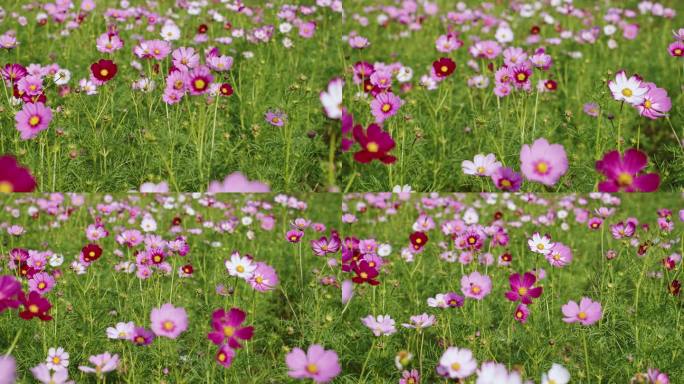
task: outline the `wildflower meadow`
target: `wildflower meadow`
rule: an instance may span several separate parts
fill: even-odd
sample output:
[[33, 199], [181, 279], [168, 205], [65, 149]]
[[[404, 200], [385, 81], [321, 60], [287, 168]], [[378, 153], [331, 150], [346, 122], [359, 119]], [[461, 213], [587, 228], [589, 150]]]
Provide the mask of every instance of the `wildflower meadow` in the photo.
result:
[[345, 62], [345, 115], [341, 121], [343, 138], [340, 159], [344, 168], [341, 184], [347, 191], [385, 191], [408, 184], [417, 191], [586, 191], [677, 191], [684, 185], [684, 119], [681, 114], [684, 38], [682, 1], [464, 1], [375, 1], [351, 0], [345, 2], [344, 42]]
[[439, 383], [678, 383], [684, 376], [679, 360], [682, 303], [680, 294], [683, 244], [684, 196], [661, 194], [658, 201], [639, 194], [496, 194], [426, 195], [406, 193], [277, 195], [273, 194], [137, 194], [52, 194], [4, 197], [0, 223], [0, 383], [27, 382], [56, 383], [78, 382], [257, 383]]
[[338, 126], [321, 109], [321, 94], [341, 71], [339, 56], [341, 45], [327, 45], [341, 36], [341, 1], [263, 2], [221, 1], [56, 0], [52, 1], [9, 1], [0, 3], [0, 71], [4, 87], [0, 103], [0, 154], [10, 155], [34, 174], [38, 191], [137, 191], [143, 183], [161, 184], [163, 190], [206, 191], [211, 181], [221, 181], [237, 173], [277, 190], [325, 191], [336, 183], [334, 156], [339, 140]]

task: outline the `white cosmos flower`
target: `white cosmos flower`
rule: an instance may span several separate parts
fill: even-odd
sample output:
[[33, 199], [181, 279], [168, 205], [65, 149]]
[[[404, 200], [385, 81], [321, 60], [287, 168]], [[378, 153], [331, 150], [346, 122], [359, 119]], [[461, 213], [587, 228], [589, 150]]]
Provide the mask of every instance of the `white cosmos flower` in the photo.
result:
[[472, 161], [468, 160], [464, 160], [461, 165], [463, 173], [467, 175], [472, 175], [479, 176], [488, 177], [499, 168], [502, 166], [501, 162], [497, 161], [494, 154], [491, 153], [486, 155], [482, 154], [476, 154]]
[[118, 322], [115, 327], [108, 327], [106, 331], [108, 338], [113, 339], [128, 339], [133, 334], [135, 327], [134, 322], [128, 322], [126, 323], [122, 322]]
[[69, 70], [65, 69], [60, 69], [55, 73], [54, 78], [54, 83], [57, 85], [65, 85], [70, 81], [71, 77], [71, 73]]
[[528, 245], [531, 251], [536, 253], [545, 254], [549, 252], [553, 248], [554, 244], [549, 236], [545, 235], [543, 236], [536, 232], [531, 236], [533, 237], [528, 240]]
[[62, 265], [64, 261], [64, 257], [62, 255], [56, 254], [54, 254], [50, 257], [49, 262], [50, 266], [54, 267], [58, 267]]
[[320, 92], [320, 100], [325, 110], [327, 116], [332, 119], [340, 119], [342, 115], [342, 105], [344, 81], [340, 78], [335, 78], [329, 82], [327, 91]]
[[568, 370], [563, 366], [557, 363], [553, 363], [551, 368], [547, 373], [542, 373], [541, 384], [566, 384], [570, 382], [570, 374]]
[[245, 280], [251, 278], [253, 274], [257, 267], [250, 258], [241, 256], [236, 252], [231, 255], [231, 259], [225, 261], [225, 265], [228, 271], [231, 276], [236, 276], [245, 279]]
[[644, 95], [648, 92], [648, 88], [642, 85], [642, 81], [636, 76], [627, 77], [624, 71], [619, 71], [616, 75], [615, 79], [609, 82], [609, 87], [615, 100], [619, 101], [623, 101], [633, 105], [641, 104], [644, 100]]

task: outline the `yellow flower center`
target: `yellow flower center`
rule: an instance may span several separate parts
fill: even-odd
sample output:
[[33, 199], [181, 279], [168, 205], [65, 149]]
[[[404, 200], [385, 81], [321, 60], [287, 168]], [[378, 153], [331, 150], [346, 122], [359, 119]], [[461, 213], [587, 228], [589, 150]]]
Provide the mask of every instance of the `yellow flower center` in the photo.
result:
[[511, 182], [509, 182], [511, 181], [507, 179], [503, 179], [502, 178], [501, 183], [502, 186], [507, 188], [512, 186]]
[[647, 109], [651, 109], [652, 105], [652, 102], [650, 100], [646, 100], [644, 103], [644, 107]]
[[477, 173], [480, 174], [484, 174], [485, 170], [486, 169], [482, 166], [478, 166], [480, 167], [477, 167]]
[[578, 318], [582, 320], [583, 320], [587, 318], [587, 314], [583, 311], [581, 311], [580, 313], [579, 311]]
[[225, 337], [232, 337], [235, 331], [235, 328], [231, 326], [224, 326], [223, 328], [223, 332]]
[[28, 308], [29, 312], [34, 313], [39, 313], [39, 307], [37, 306], [38, 305], [32, 304], [28, 306]]
[[624, 95], [626, 97], [631, 97], [633, 95], [633, 91], [630, 89], [626, 88], [622, 90], [622, 95]]
[[547, 173], [549, 168], [547, 163], [542, 161], [543, 162], [539, 162], [536, 167], [537, 172], [541, 174], [545, 174]]
[[174, 329], [175, 327], [174, 323], [170, 321], [165, 321], [163, 324], [163, 328], [168, 331], [170, 331]]
[[623, 172], [618, 175], [618, 184], [621, 186], [628, 186], [632, 184], [633, 180], [633, 179], [632, 175], [626, 172]]
[[0, 181], [0, 193], [12, 193], [14, 189], [13, 184], [7, 181]]
[[448, 67], [446, 65], [442, 65], [440, 69], [442, 73], [443, 71], [445, 74], [448, 70]]
[[237, 272], [241, 273], [245, 271], [245, 270], [244, 266], [240, 265], [239, 264], [236, 268]]
[[61, 359], [57, 356], [53, 357], [52, 360], [53, 364], [59, 364], [61, 361]]
[[391, 110], [391, 104], [387, 103], [386, 103], [384, 104], [383, 104], [382, 108], [381, 108], [383, 112], [387, 112]]
[[43, 289], [45, 289], [46, 285], [44, 282], [40, 282], [37, 286], [38, 288], [42, 290]]
[[451, 369], [455, 371], [458, 371], [460, 368], [461, 367], [459, 363], [457, 362], [455, 362], [451, 364]]
[[368, 278], [368, 274], [365, 272], [361, 272], [360, 275], [361, 278], [366, 279]]
[[219, 352], [218, 359], [219, 361], [224, 362], [226, 359], [227, 358], [225, 353], [221, 352], [220, 354]]
[[135, 342], [139, 344], [143, 344], [145, 341], [144, 337], [140, 336], [138, 336], [135, 338]]
[[674, 54], [678, 56], [682, 55], [683, 52], [682, 49], [677, 48], [677, 49], [674, 50]]
[[526, 80], [527, 76], [527, 75], [523, 73], [520, 73], [516, 75], [516, 76], [519, 81], [523, 81]]
[[89, 254], [90, 257], [94, 257], [95, 256], [95, 252], [94, 251], [90, 251]]
[[29, 125], [33, 127], [37, 126], [40, 122], [41, 120], [39, 116], [35, 115], [33, 116], [31, 116], [29, 120]]
[[263, 277], [261, 276], [257, 276], [255, 279], [256, 283], [258, 284], [262, 284], [263, 282]]
[[379, 148], [379, 145], [375, 142], [369, 142], [366, 146], [366, 148], [369, 152], [374, 153], [378, 152]]
[[312, 363], [311, 363], [306, 366], [306, 368], [307, 372], [311, 374], [316, 374], [318, 371], [318, 369], [316, 365]]
[[522, 296], [526, 295], [528, 290], [524, 287], [520, 287], [518, 290], [518, 294]]
[[481, 290], [481, 288], [479, 286], [475, 285], [473, 286], [472, 286], [471, 290], [474, 294], [478, 294]]
[[538, 245], [536, 246], [538, 250], [543, 250], [544, 248], [544, 244], [542, 243], [538, 243], [540, 244], [536, 244]]
[[100, 75], [104, 77], [108, 76], [109, 72], [107, 69], [101, 69], [100, 71]]
[[196, 89], [202, 90], [203, 89], [206, 87], [206, 83], [204, 80], [200, 79], [196, 79], [194, 83]]
[[271, 121], [276, 124], [280, 122], [280, 119], [277, 117], [273, 117]]

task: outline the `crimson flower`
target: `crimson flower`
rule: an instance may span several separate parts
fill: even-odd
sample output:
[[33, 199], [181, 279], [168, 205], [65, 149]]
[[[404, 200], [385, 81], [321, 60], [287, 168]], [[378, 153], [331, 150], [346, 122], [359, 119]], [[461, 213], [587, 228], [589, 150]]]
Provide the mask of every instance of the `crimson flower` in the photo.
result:
[[396, 161], [396, 157], [387, 153], [395, 147], [395, 143], [390, 134], [382, 130], [382, 128], [376, 124], [371, 124], [364, 133], [362, 125], [356, 125], [353, 129], [353, 133], [354, 139], [358, 142], [362, 149], [354, 154], [354, 158], [357, 162], [364, 163], [368, 163], [376, 159], [386, 164], [391, 164]]
[[98, 259], [102, 254], [102, 249], [99, 245], [95, 244], [89, 244], [82, 248], [81, 254], [83, 259], [86, 263], [90, 263]]
[[43, 321], [48, 321], [53, 319], [48, 313], [52, 306], [48, 300], [49, 299], [43, 298], [37, 291], [31, 291], [27, 297], [22, 291], [19, 295], [19, 300], [24, 308], [19, 314], [20, 317], [26, 320], [30, 320], [35, 317], [37, 317]]
[[415, 250], [419, 250], [424, 247], [428, 240], [428, 239], [427, 235], [423, 232], [419, 231], [416, 231], [411, 234], [409, 238], [412, 245]]
[[436, 76], [442, 78], [447, 77], [453, 73], [456, 67], [456, 63], [451, 59], [446, 57], [443, 57], [433, 62], [433, 68]]
[[114, 62], [110, 60], [101, 59], [97, 62], [92, 64], [90, 68], [94, 78], [102, 82], [106, 82], [110, 80], [117, 74], [118, 68]]
[[380, 283], [374, 278], [378, 276], [378, 271], [374, 268], [370, 266], [366, 260], [362, 260], [362, 261], [353, 265], [353, 270], [356, 275], [352, 280], [354, 283], [359, 284], [367, 283], [371, 285], [377, 285]]

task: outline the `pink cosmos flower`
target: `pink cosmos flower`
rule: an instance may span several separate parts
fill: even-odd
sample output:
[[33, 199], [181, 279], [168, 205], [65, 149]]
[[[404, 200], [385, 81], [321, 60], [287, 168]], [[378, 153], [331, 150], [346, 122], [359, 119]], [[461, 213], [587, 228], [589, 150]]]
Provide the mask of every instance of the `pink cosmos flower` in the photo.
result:
[[527, 272], [522, 276], [517, 273], [511, 274], [509, 277], [509, 281], [511, 289], [505, 293], [506, 298], [511, 301], [521, 301], [522, 304], [528, 305], [532, 303], [532, 298], [537, 298], [542, 294], [543, 288], [541, 287], [532, 287], [536, 281], [536, 278], [534, 274]]
[[21, 110], [15, 114], [16, 128], [21, 134], [21, 140], [27, 140], [36, 137], [40, 131], [47, 129], [49, 124], [52, 119], [52, 111], [42, 103], [26, 103]]
[[644, 100], [641, 104], [635, 105], [641, 115], [653, 120], [666, 116], [672, 106], [670, 98], [669, 98], [666, 90], [662, 88], [658, 88], [654, 83], [643, 83], [648, 88], [648, 92], [644, 96]]
[[52, 290], [55, 284], [55, 279], [49, 274], [45, 272], [40, 272], [33, 275], [31, 279], [29, 279], [29, 287], [30, 291], [34, 291], [39, 293], [40, 295], [44, 295]]
[[481, 275], [479, 272], [475, 271], [468, 275], [464, 275], [461, 280], [461, 290], [464, 296], [478, 300], [481, 300], [491, 292], [492, 285], [491, 280], [487, 275]]
[[235, 351], [227, 345], [223, 344], [219, 349], [215, 357], [216, 361], [221, 365], [227, 368], [230, 367], [235, 356]]
[[187, 313], [184, 308], [178, 307], [174, 307], [171, 303], [167, 303], [158, 308], [154, 308], [151, 312], [151, 329], [156, 335], [175, 339], [183, 332], [187, 329], [188, 323]]
[[656, 173], [639, 174], [647, 166], [648, 160], [646, 154], [636, 149], [632, 148], [626, 151], [622, 157], [618, 151], [612, 151], [605, 154], [602, 160], [596, 161], [596, 170], [606, 176], [608, 179], [598, 184], [598, 188], [600, 192], [616, 192], [620, 191], [633, 192], [652, 192], [658, 189], [660, 182], [660, 176]]
[[301, 348], [294, 348], [291, 352], [286, 355], [286, 362], [289, 369], [288, 374], [291, 377], [297, 379], [311, 379], [316, 383], [327, 383], [336, 377], [341, 371], [337, 353], [333, 350], [326, 350], [320, 345], [315, 344], [308, 347], [306, 354]]
[[684, 42], [682, 41], [676, 41], [672, 43], [668, 46], [668, 48], [669, 54], [673, 57], [684, 57]]
[[550, 250], [545, 255], [546, 260], [554, 267], [562, 267], [570, 263], [573, 257], [571, 249], [565, 245], [559, 242], [555, 242]]
[[390, 92], [382, 92], [384, 93], [379, 93], [371, 103], [371, 111], [375, 118], [375, 122], [378, 124], [382, 124], [386, 119], [396, 114], [403, 102], [399, 97]]
[[560, 178], [567, 172], [568, 166], [567, 156], [563, 146], [559, 144], [551, 144], [544, 138], [537, 139], [531, 146], [526, 144], [522, 146], [520, 154], [521, 170], [524, 176], [529, 180], [539, 182], [548, 186], [552, 186], [556, 184]]
[[435, 324], [435, 315], [429, 315], [426, 313], [420, 315], [410, 316], [410, 323], [403, 323], [402, 326], [406, 328], [414, 328], [420, 330], [431, 326]]
[[207, 335], [208, 339], [217, 345], [226, 344], [234, 349], [241, 348], [240, 340], [248, 340], [252, 338], [254, 329], [252, 326], [243, 327], [241, 326], [245, 319], [247, 314], [238, 308], [232, 308], [227, 312], [223, 309], [218, 309], [213, 312], [212, 317], [212, 325], [213, 331]]
[[[327, 90], [320, 93], [319, 97], [328, 118], [333, 119], [340, 119], [343, 115], [342, 103], [343, 101], [343, 93], [344, 81], [340, 78], [333, 78], [328, 84]], [[351, 118], [351, 114], [347, 116]]]
[[519, 304], [516, 309], [514, 313], [514, 319], [519, 322], [522, 323], [526, 323], [528, 317], [530, 312], [526, 304]]
[[602, 312], [601, 303], [593, 301], [587, 297], [583, 297], [578, 305], [575, 301], [570, 301], [566, 304], [562, 306], [562, 312], [564, 316], [563, 321], [569, 323], [580, 322], [583, 326], [588, 326], [593, 324], [600, 320], [602, 316]]
[[256, 290], [262, 292], [273, 290], [277, 286], [279, 281], [278, 276], [274, 268], [262, 262], [257, 262], [256, 264], [257, 266], [252, 276], [249, 280], [250, 285]]
[[119, 355], [117, 354], [112, 355], [108, 352], [98, 355], [94, 355], [89, 357], [89, 362], [95, 366], [95, 368], [88, 366], [79, 366], [79, 370], [88, 373], [96, 373], [97, 376], [100, 376], [104, 373], [110, 372], [115, 370], [118, 366], [119, 362]]
[[379, 315], [375, 318], [373, 315], [369, 315], [366, 317], [361, 319], [363, 324], [371, 330], [376, 337], [383, 336], [388, 336], [392, 334], [396, 333], [395, 322], [389, 315]]
[[512, 169], [508, 167], [500, 167], [491, 174], [491, 178], [497, 188], [503, 191], [515, 191], [519, 190], [522, 182], [522, 177], [516, 172]]
[[199, 65], [200, 61], [200, 57], [198, 53], [191, 47], [182, 47], [175, 49], [172, 53], [172, 60], [173, 66], [177, 68], [182, 71], [187, 71], [191, 69], [195, 68]]
[[213, 76], [210, 70], [207, 66], [202, 65], [193, 69], [187, 73], [186, 78], [186, 87], [191, 95], [201, 95], [206, 93], [209, 91], [211, 82], [213, 81]]
[[441, 376], [447, 377], [453, 379], [464, 379], [475, 373], [477, 366], [477, 362], [475, 359], [471, 350], [465, 348], [449, 347], [443, 354], [440, 359], [437, 371]]
[[42, 383], [47, 384], [73, 384], [74, 381], [68, 379], [68, 370], [61, 367], [52, 373], [50, 368], [46, 364], [42, 363], [37, 366], [30, 369], [31, 372], [36, 380]]
[[13, 357], [9, 355], [5, 356], [0, 356], [0, 384], [11, 384], [15, 383], [16, 375], [16, 361]]
[[124, 47], [124, 43], [117, 34], [104, 33], [97, 38], [96, 43], [96, 47], [99, 52], [106, 53], [112, 53]]
[[266, 184], [256, 181], [251, 181], [240, 172], [235, 172], [227, 176], [222, 182], [218, 181], [212, 181], [209, 185], [207, 191], [211, 193], [265, 193], [270, 191], [270, 187]]

